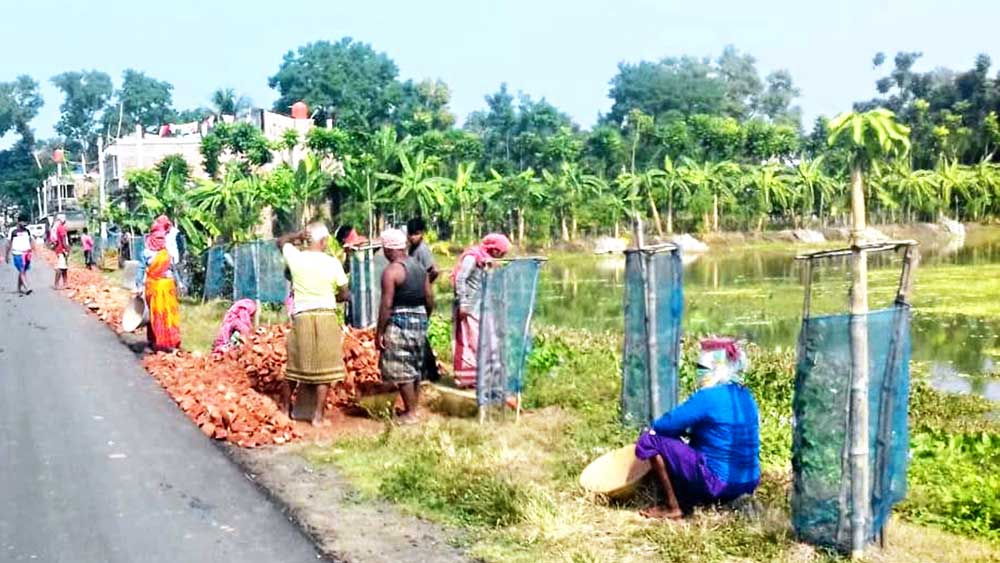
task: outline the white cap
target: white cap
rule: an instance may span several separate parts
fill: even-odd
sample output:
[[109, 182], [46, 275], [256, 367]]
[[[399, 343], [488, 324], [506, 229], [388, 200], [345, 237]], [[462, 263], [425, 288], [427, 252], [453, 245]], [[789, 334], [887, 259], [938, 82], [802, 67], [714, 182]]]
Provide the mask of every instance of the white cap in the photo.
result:
[[330, 235], [329, 231], [325, 224], [321, 223], [312, 223], [307, 228], [308, 235], [311, 242], [318, 242], [328, 238]]

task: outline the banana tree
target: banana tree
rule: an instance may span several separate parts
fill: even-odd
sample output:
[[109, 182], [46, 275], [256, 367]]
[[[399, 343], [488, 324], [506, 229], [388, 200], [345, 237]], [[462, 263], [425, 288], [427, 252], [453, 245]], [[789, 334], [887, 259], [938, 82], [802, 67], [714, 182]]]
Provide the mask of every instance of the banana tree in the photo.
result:
[[668, 204], [666, 221], [667, 221], [666, 229], [668, 234], [673, 234], [674, 230], [674, 215], [676, 195], [690, 196], [690, 188], [683, 172], [682, 168], [676, 166], [670, 157], [666, 156], [663, 164], [662, 186], [667, 195]]
[[866, 230], [864, 176], [878, 159], [905, 155], [910, 148], [909, 128], [898, 123], [891, 111], [879, 108], [863, 113], [847, 112], [837, 116], [829, 123], [830, 133], [827, 144], [843, 146], [848, 152], [851, 171], [851, 198], [852, 220], [851, 243], [855, 250], [854, 254], [850, 300], [851, 389], [850, 394], [850, 448], [849, 463], [843, 469], [850, 477], [849, 495], [852, 508], [850, 522], [852, 555], [858, 558], [863, 556], [868, 537], [869, 522], [871, 514], [869, 448], [869, 377], [867, 269], [867, 254], [860, 246], [864, 243]]
[[396, 174], [377, 172], [376, 177], [387, 182], [382, 191], [376, 195], [384, 202], [401, 203], [405, 213], [429, 217], [436, 211], [444, 208], [447, 202], [445, 187], [449, 179], [435, 175], [438, 168], [438, 160], [433, 157], [428, 158], [422, 153], [418, 153], [412, 158], [402, 148], [397, 153], [402, 172]]
[[788, 180], [795, 190], [795, 196], [801, 204], [801, 221], [805, 222], [817, 208], [821, 219], [826, 205], [834, 196], [835, 190], [834, 183], [830, 177], [825, 174], [823, 167], [825, 157], [821, 156], [810, 160], [804, 159], [798, 163], [789, 175]]
[[583, 173], [577, 163], [563, 162], [557, 175], [546, 170], [542, 170], [542, 178], [551, 191], [550, 196], [558, 203], [560, 218], [561, 238], [565, 242], [576, 238], [578, 210], [580, 206], [585, 199], [596, 196], [599, 192], [600, 179], [595, 176]]
[[773, 164], [766, 164], [759, 166], [751, 167], [744, 176], [743, 182], [744, 188], [750, 191], [750, 197], [757, 216], [756, 231], [762, 232], [767, 217], [775, 211], [775, 207], [787, 208], [792, 195], [791, 191], [780, 166]]
[[665, 174], [663, 170], [653, 168], [640, 173], [626, 172], [621, 173], [616, 181], [622, 189], [630, 194], [634, 200], [645, 199], [649, 207], [657, 233], [661, 238], [664, 234], [663, 225], [656, 204], [656, 200], [663, 185]]
[[[704, 213], [703, 227], [718, 233], [720, 226], [722, 205], [733, 200], [732, 182], [739, 172], [739, 168], [735, 163], [726, 161], [720, 162], [703, 162], [699, 163], [688, 157], [683, 158], [681, 172], [687, 184], [692, 188], [695, 208]], [[711, 215], [711, 222], [709, 223], [709, 211]]]
[[308, 153], [294, 168], [284, 163], [264, 179], [268, 190], [261, 196], [267, 198], [266, 203], [276, 209], [293, 215], [300, 228], [304, 228], [310, 219], [308, 209], [325, 195], [333, 179], [332, 174], [324, 169], [321, 159], [312, 153]]

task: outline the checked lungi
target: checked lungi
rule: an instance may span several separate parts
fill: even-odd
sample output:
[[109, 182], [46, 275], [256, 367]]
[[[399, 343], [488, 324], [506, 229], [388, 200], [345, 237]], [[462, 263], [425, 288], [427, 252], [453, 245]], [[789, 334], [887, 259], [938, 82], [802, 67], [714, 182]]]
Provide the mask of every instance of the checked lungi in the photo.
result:
[[420, 380], [423, 370], [427, 348], [428, 317], [424, 307], [403, 307], [392, 310], [384, 336], [384, 348], [380, 360], [380, 367], [383, 381], [398, 384], [408, 383]]

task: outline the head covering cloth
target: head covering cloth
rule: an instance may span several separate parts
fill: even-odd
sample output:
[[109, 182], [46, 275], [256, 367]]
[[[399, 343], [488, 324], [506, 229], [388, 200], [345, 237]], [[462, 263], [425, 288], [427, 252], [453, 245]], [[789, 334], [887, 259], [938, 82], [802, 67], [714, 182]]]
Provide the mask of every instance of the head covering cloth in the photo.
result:
[[748, 359], [739, 342], [732, 338], [717, 337], [700, 340], [700, 353], [697, 367], [699, 388], [704, 388], [731, 383], [743, 384], [743, 373], [749, 366]]
[[452, 272], [451, 279], [454, 284], [461, 269], [461, 265], [467, 256], [475, 256], [477, 267], [482, 267], [489, 263], [493, 260], [493, 254], [503, 255], [510, 251], [512, 245], [510, 240], [505, 235], [497, 233], [492, 233], [485, 236], [479, 245], [472, 246], [464, 251]]
[[145, 247], [152, 251], [157, 252], [166, 248], [166, 236], [172, 227], [172, 223], [164, 214], [155, 219], [145, 240]]
[[407, 239], [405, 234], [399, 229], [386, 229], [381, 235], [381, 239], [382, 247], [387, 250], [405, 250], [407, 246]]

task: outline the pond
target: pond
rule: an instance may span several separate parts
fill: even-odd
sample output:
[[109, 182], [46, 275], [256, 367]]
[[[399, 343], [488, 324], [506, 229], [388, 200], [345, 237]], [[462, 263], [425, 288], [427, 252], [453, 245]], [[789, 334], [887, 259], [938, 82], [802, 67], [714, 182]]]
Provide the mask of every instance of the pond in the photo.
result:
[[[1000, 306], [1000, 228], [979, 228], [971, 231], [963, 242], [921, 245], [921, 261], [914, 281], [913, 361], [923, 363], [936, 386], [949, 390], [981, 394], [1000, 401]], [[718, 333], [738, 336], [768, 347], [795, 347], [801, 321], [804, 267], [793, 258], [803, 247], [773, 245], [716, 251], [686, 258], [684, 273], [685, 308], [684, 331], [695, 334]], [[555, 254], [543, 268], [535, 322], [546, 325], [597, 330], [621, 330], [625, 257]], [[849, 281], [849, 261], [837, 258], [814, 268], [813, 314], [846, 312]], [[901, 257], [886, 253], [870, 259], [871, 308], [889, 305], [895, 294], [901, 263]]]

